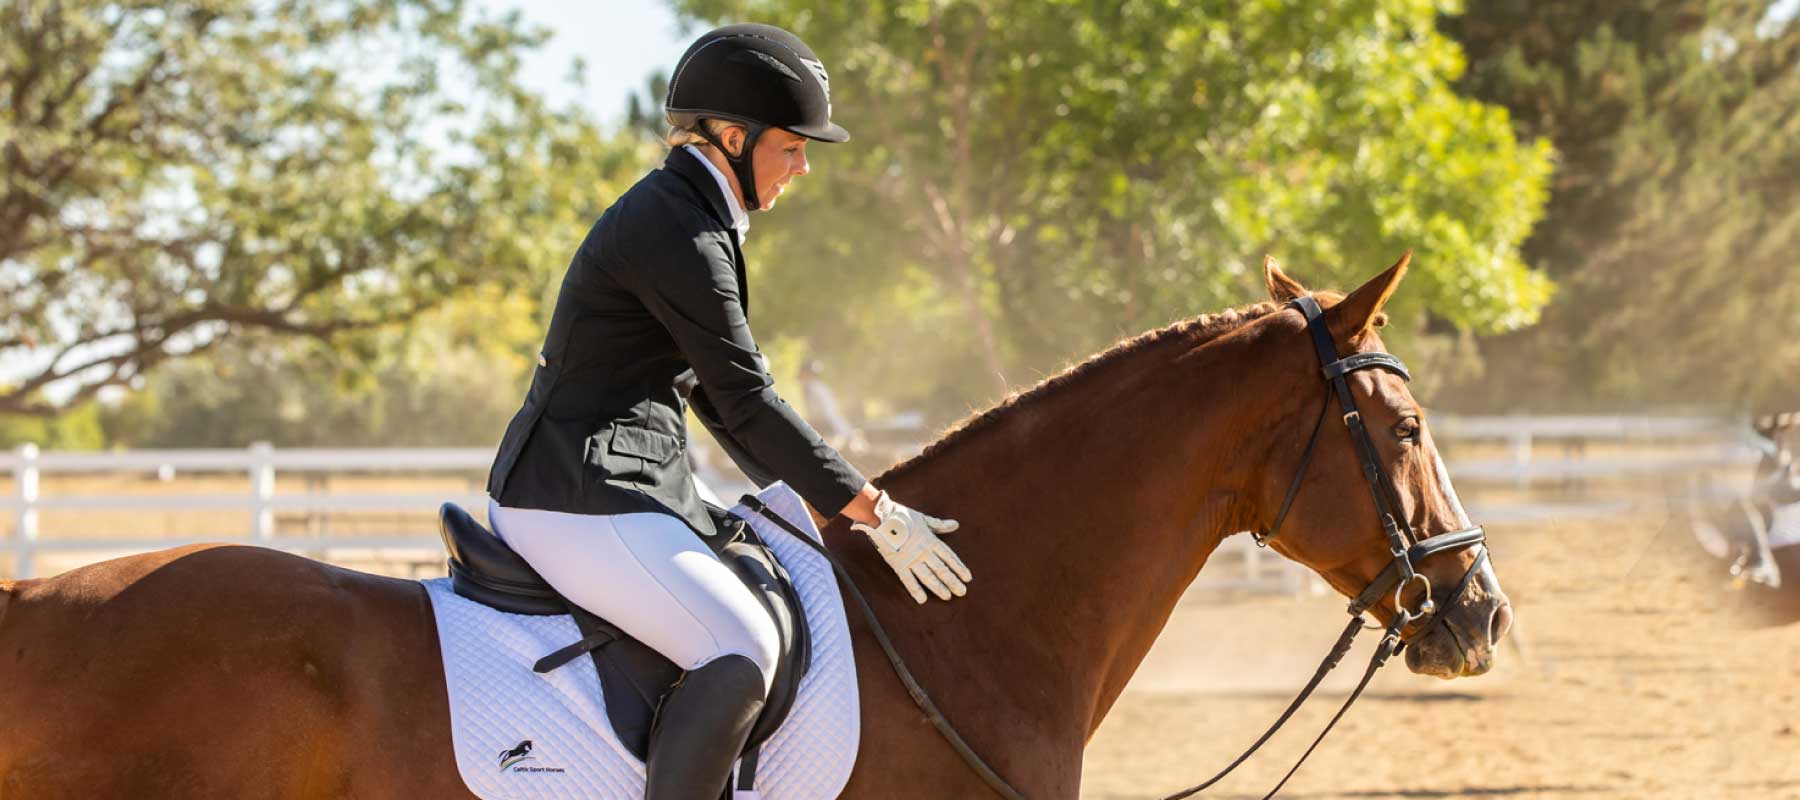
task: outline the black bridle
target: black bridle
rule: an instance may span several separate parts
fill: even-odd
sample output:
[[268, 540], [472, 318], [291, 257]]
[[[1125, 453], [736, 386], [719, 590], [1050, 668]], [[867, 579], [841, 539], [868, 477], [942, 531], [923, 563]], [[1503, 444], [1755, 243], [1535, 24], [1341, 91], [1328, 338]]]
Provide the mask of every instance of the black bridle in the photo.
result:
[[[1392, 561], [1347, 607], [1352, 619], [1311, 679], [1272, 726], [1221, 772], [1200, 784], [1164, 798], [1170, 800], [1189, 797], [1215, 784], [1256, 752], [1291, 717], [1349, 650], [1356, 635], [1364, 628], [1361, 616], [1391, 594], [1396, 612], [1357, 687], [1292, 768], [1264, 798], [1273, 798], [1358, 698], [1379, 668], [1425, 628], [1417, 629], [1410, 638], [1402, 633], [1412, 622], [1441, 622], [1428, 578], [1415, 570], [1415, 564], [1438, 553], [1481, 545], [1477, 559], [1440, 606], [1452, 608], [1488, 560], [1484, 531], [1478, 526], [1421, 539], [1400, 514], [1402, 507], [1358, 412], [1346, 376], [1361, 369], [1382, 368], [1411, 379], [1402, 361], [1387, 353], [1362, 353], [1339, 359], [1316, 300], [1306, 295], [1288, 303], [1303, 312], [1330, 390], [1302, 457], [1301, 465], [1268, 532], [1252, 534], [1261, 547], [1276, 536], [1305, 477], [1333, 396], [1337, 396], [1388, 539]], [[1003, 779], [966, 744], [912, 676], [854, 581], [829, 550], [764, 506], [758, 498], [747, 494], [741, 501], [825, 557], [869, 623], [871, 632], [911, 697], [964, 761], [997, 793], [1010, 800], [1023, 800], [1023, 795]], [[1406, 609], [1401, 596], [1407, 586], [1419, 582], [1425, 591], [1417, 609]]]
[[[1410, 372], [1396, 356], [1381, 352], [1353, 354], [1340, 360], [1317, 301], [1305, 295], [1287, 303], [1302, 312], [1329, 388], [1301, 459], [1300, 466], [1267, 533], [1252, 532], [1257, 544], [1265, 547], [1277, 535], [1306, 476], [1333, 397], [1337, 399], [1346, 426], [1357, 451], [1361, 469], [1375, 505], [1393, 557], [1388, 566], [1352, 602], [1347, 611], [1355, 617], [1374, 607], [1392, 591], [1396, 612], [1420, 620], [1433, 616], [1435, 609], [1429, 578], [1415, 570], [1415, 564], [1434, 554], [1482, 544], [1486, 536], [1479, 525], [1422, 539], [1405, 521], [1398, 495], [1381, 462], [1357, 407], [1347, 376], [1362, 369], [1386, 369], [1410, 381]], [[1445, 603], [1446, 607], [1454, 605], [1486, 558], [1486, 547]], [[1420, 583], [1424, 589], [1418, 610], [1406, 610], [1400, 594], [1412, 583]]]
[[[1453, 608], [1488, 560], [1484, 531], [1479, 525], [1422, 539], [1405, 520], [1401, 503], [1357, 408], [1347, 376], [1362, 369], [1386, 369], [1410, 381], [1410, 374], [1400, 360], [1388, 353], [1359, 353], [1340, 359], [1317, 301], [1305, 295], [1287, 303], [1302, 313], [1329, 388], [1295, 476], [1267, 533], [1252, 532], [1258, 546], [1266, 546], [1278, 533], [1305, 478], [1334, 396], [1356, 449], [1362, 471], [1387, 539], [1392, 560], [1346, 608], [1352, 619], [1313, 676], [1274, 724], [1225, 769], [1203, 783], [1163, 799], [1172, 800], [1189, 797], [1215, 784], [1256, 752], [1297, 710], [1348, 651], [1356, 635], [1364, 628], [1361, 616], [1391, 595], [1395, 612], [1359, 684], [1323, 730], [1265, 799], [1274, 797], [1360, 695], [1378, 669], [1429, 626], [1418, 627], [1410, 637], [1403, 632], [1414, 622], [1442, 623], [1438, 608]], [[1430, 580], [1414, 566], [1437, 553], [1480, 546], [1475, 562], [1440, 604], [1434, 599]], [[1423, 589], [1417, 609], [1408, 609], [1401, 595], [1415, 582]]]

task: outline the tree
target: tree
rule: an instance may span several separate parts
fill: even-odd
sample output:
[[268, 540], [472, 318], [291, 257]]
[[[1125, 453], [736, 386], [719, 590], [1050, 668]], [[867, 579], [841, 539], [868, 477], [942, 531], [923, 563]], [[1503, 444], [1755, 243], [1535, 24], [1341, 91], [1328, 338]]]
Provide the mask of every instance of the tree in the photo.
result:
[[596, 175], [643, 159], [641, 148], [605, 138], [584, 114], [549, 109], [514, 79], [519, 56], [544, 34], [522, 30], [516, 17], [476, 19], [459, 0], [77, 2], [14, 0], [0, 7], [0, 370], [0, 413], [52, 415], [76, 406], [105, 387], [138, 382], [147, 371], [172, 358], [200, 353], [247, 332], [329, 339], [410, 319], [477, 284], [539, 288], [548, 269], [563, 264], [596, 209]]
[[[1530, 397], [1563, 407], [1607, 408], [1661, 406], [1732, 408], [1776, 393], [1800, 403], [1800, 366], [1800, 226], [1800, 23], [1771, 12], [1779, 3], [1738, 0], [1597, 0], [1550, 4], [1505, 1], [1473, 4], [1463, 16], [1445, 17], [1442, 26], [1468, 49], [1471, 65], [1461, 84], [1469, 94], [1510, 108], [1520, 135], [1550, 138], [1560, 157], [1547, 214], [1524, 246], [1525, 255], [1565, 287], [1539, 327], [1493, 340], [1490, 380], [1508, 385], [1507, 397]], [[1495, 394], [1471, 383], [1454, 393], [1470, 408], [1492, 403]]]
[[649, 141], [661, 142], [668, 127], [663, 110], [663, 104], [668, 92], [668, 78], [666, 73], [658, 71], [653, 73], [646, 78], [644, 91], [640, 94], [633, 94], [628, 97], [624, 120], [627, 128], [638, 132]]
[[223, 343], [202, 358], [167, 365], [148, 377], [145, 388], [102, 414], [108, 443], [118, 447], [237, 447], [253, 441], [268, 441], [281, 446], [475, 446], [495, 443], [520, 402], [535, 361], [523, 355], [536, 349], [543, 333], [534, 298], [489, 287], [421, 314], [412, 324], [373, 331], [365, 354], [305, 339], [260, 341], [272, 335], [253, 333]]
[[837, 372], [906, 406], [955, 411], [1133, 332], [1258, 297], [1261, 255], [1271, 252], [1314, 285], [1354, 285], [1410, 247], [1418, 249], [1415, 278], [1394, 308], [1400, 340], [1421, 348], [1428, 310], [1446, 330], [1499, 331], [1530, 324], [1550, 295], [1550, 283], [1523, 263], [1516, 248], [1538, 216], [1549, 166], [1547, 144], [1516, 141], [1505, 110], [1455, 95], [1462, 54], [1433, 24], [1450, 3], [1415, 0], [1343, 0], [1309, 3], [884, 0], [850, 4], [800, 0], [678, 0], [678, 11], [706, 21], [761, 20], [791, 28], [817, 50], [830, 69], [835, 116], [855, 135], [850, 144], [811, 147], [817, 174], [798, 181], [785, 213], [758, 218], [749, 245], [763, 319], [758, 330], [806, 337], [846, 368]]
[[101, 448], [106, 443], [102, 417], [99, 407], [90, 403], [59, 416], [51, 418], [17, 416], [0, 418], [0, 447], [10, 449], [23, 444], [33, 444], [48, 450], [93, 450]]

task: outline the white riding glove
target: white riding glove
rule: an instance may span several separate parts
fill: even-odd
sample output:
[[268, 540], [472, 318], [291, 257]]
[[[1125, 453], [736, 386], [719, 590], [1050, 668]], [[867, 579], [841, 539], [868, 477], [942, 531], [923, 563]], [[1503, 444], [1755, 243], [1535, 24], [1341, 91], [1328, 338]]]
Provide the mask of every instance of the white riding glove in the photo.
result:
[[950, 547], [939, 539], [936, 534], [953, 532], [960, 526], [956, 521], [937, 519], [901, 505], [882, 492], [877, 499], [874, 511], [880, 522], [878, 527], [856, 522], [851, 526], [867, 535], [917, 603], [923, 604], [928, 600], [923, 588], [929, 588], [939, 599], [946, 600], [966, 594], [966, 583], [971, 580], [971, 573]]

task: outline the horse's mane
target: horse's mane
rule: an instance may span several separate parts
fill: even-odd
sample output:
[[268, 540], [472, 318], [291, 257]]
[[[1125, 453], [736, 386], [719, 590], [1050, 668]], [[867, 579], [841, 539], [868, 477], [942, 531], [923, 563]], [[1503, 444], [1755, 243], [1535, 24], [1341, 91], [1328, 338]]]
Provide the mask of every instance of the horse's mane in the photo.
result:
[[[1190, 318], [1120, 341], [1097, 355], [1068, 367], [1027, 389], [1014, 392], [995, 406], [976, 413], [953, 425], [915, 456], [897, 464], [887, 472], [890, 476], [905, 470], [970, 438], [999, 427], [1018, 412], [1033, 409], [1085, 378], [1165, 342], [1182, 340], [1195, 347], [1282, 309], [1285, 305], [1264, 301]], [[1333, 292], [1319, 292], [1315, 294], [1324, 306], [1334, 303], [1343, 296]]]

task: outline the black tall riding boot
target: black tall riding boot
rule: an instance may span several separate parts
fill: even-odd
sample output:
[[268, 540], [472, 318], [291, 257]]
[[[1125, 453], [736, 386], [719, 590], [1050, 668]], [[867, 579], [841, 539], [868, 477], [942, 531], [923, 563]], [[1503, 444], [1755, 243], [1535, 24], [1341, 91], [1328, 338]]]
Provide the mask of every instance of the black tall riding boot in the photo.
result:
[[724, 794], [732, 767], [740, 754], [765, 703], [763, 676], [753, 661], [738, 655], [726, 655], [688, 672], [661, 704], [648, 746], [646, 800], [711, 800]]

